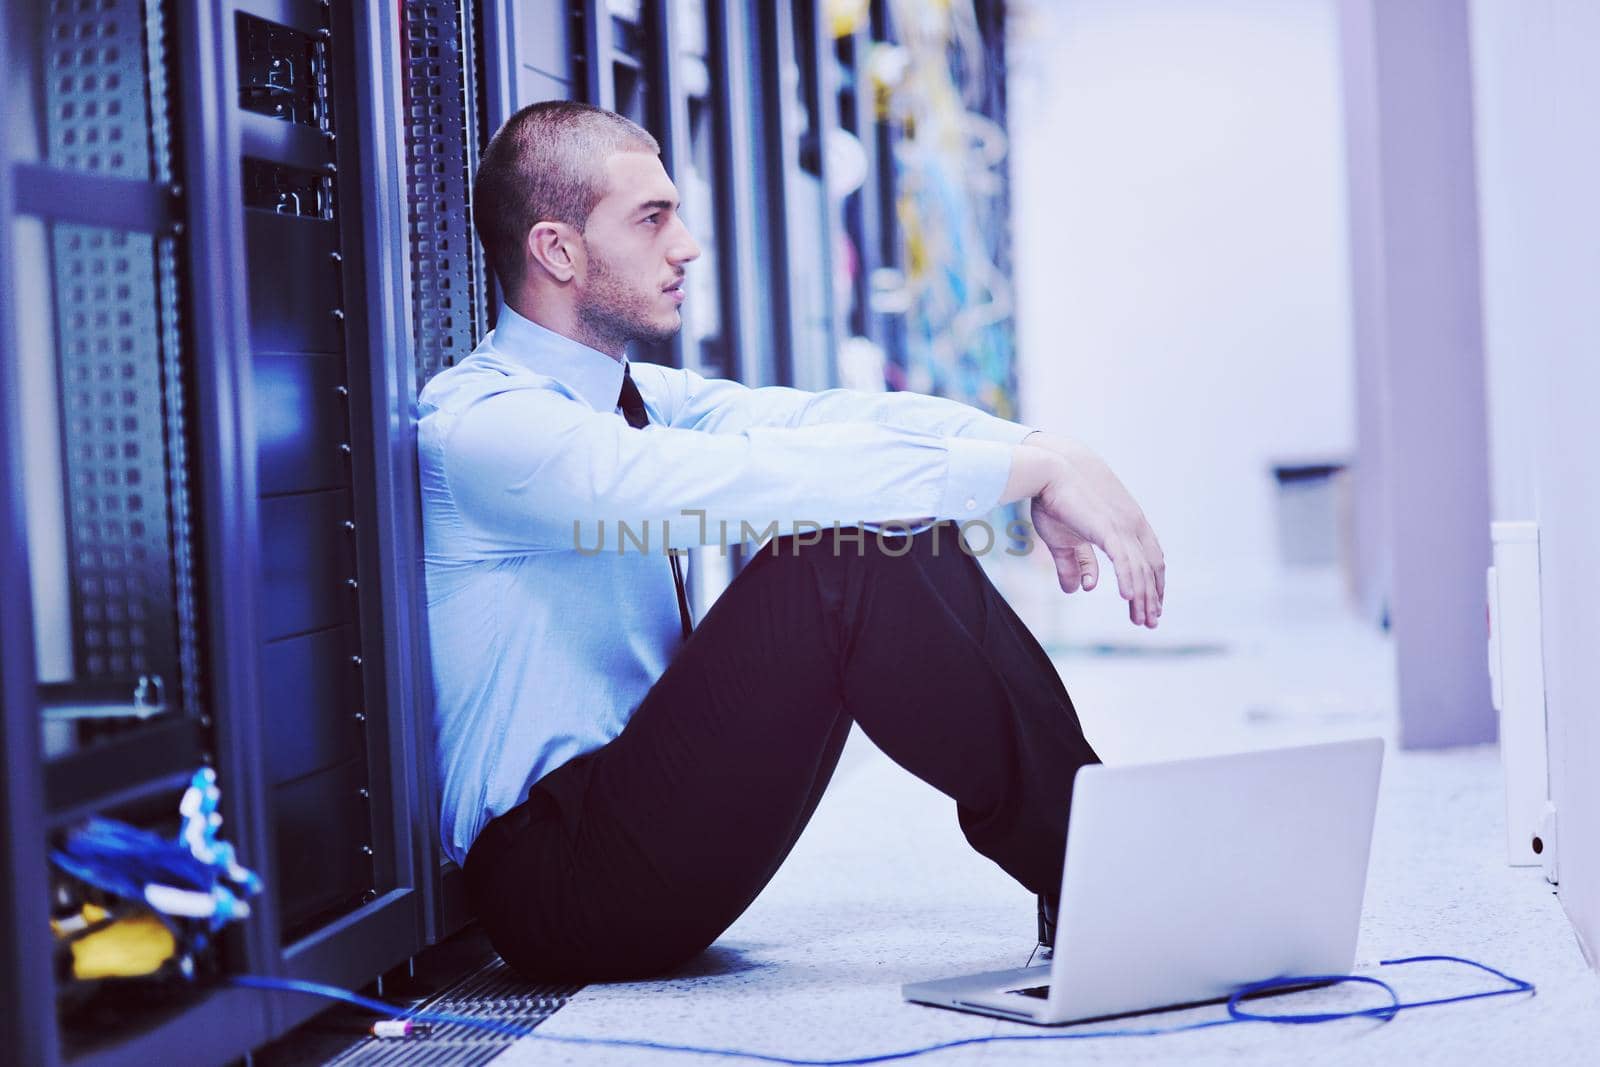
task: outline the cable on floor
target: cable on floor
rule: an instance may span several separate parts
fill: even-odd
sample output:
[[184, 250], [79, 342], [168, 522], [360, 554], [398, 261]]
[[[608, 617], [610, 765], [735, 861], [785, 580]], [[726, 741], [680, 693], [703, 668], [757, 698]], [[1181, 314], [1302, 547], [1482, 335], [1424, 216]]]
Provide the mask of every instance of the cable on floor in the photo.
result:
[[[1448, 962], [1470, 966], [1505, 981], [1505, 987], [1419, 1001], [1402, 1001], [1392, 986], [1378, 978], [1360, 975], [1320, 975], [1281, 977], [1239, 987], [1226, 1003], [1228, 1017], [1163, 1027], [1072, 1030], [1058, 1033], [983, 1035], [865, 1056], [842, 1058], [800, 1058], [735, 1049], [674, 1044], [637, 1039], [548, 1034], [529, 1027], [470, 1016], [420, 1010], [409, 1011], [332, 986], [301, 980], [245, 975], [231, 977], [232, 984], [248, 988], [299, 993], [352, 1004], [388, 1018], [437, 1025], [462, 1025], [505, 1035], [558, 1043], [643, 1049], [745, 1059], [797, 1067], [854, 1067], [911, 1058], [949, 1049], [980, 1044], [1161, 1036], [1248, 1023], [1292, 1025], [1319, 1024], [1351, 1019], [1374, 1019], [1386, 1023], [1405, 1011], [1508, 995], [1537, 993], [1534, 985], [1486, 964], [1452, 955], [1423, 955], [1380, 961], [1380, 966], [1392, 967], [1429, 962]], [[1377, 987], [1387, 995], [1388, 1003], [1369, 1008], [1335, 1012], [1261, 1013], [1247, 1011], [1239, 1005], [1245, 998], [1310, 985], [1362, 984]]]

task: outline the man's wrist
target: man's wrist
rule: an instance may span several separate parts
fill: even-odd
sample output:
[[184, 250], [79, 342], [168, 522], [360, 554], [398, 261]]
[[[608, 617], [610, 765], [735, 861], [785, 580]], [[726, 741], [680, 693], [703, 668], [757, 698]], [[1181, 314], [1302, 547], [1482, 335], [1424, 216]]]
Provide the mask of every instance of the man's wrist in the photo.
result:
[[1033, 447], [1042, 448], [1058, 455], [1069, 456], [1084, 447], [1081, 443], [1070, 437], [1041, 430], [1034, 430], [1023, 438], [1021, 443]]
[[1011, 468], [1004, 492], [999, 503], [1004, 504], [1036, 496], [1061, 476], [1065, 468], [1065, 460], [1052, 450], [1028, 444], [1019, 444], [1014, 448]]

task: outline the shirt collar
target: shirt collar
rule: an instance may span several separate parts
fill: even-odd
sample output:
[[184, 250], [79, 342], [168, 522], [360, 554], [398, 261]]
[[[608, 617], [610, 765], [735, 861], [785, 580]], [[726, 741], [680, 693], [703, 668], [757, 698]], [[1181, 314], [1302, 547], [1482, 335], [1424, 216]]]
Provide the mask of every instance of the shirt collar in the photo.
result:
[[555, 332], [521, 315], [508, 306], [501, 305], [491, 343], [496, 352], [566, 385], [596, 411], [609, 412], [616, 410], [624, 373], [623, 363], [582, 343]]

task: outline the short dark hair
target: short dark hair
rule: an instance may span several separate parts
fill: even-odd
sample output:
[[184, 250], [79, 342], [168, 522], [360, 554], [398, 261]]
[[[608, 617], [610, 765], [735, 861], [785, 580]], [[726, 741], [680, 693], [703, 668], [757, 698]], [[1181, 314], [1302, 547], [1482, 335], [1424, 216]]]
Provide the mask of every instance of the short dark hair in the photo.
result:
[[474, 181], [474, 223], [488, 260], [507, 294], [520, 285], [526, 268], [526, 238], [533, 225], [542, 221], [564, 222], [582, 231], [590, 214], [605, 192], [604, 161], [617, 151], [645, 151], [659, 155], [661, 146], [650, 133], [622, 115], [583, 103], [557, 100], [532, 104], [516, 112], [493, 136], [483, 154]]

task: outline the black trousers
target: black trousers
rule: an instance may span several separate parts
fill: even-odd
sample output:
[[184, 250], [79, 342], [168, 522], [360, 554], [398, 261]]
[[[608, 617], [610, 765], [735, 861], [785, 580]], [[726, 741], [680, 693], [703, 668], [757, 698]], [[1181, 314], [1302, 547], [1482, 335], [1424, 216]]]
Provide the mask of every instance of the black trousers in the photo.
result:
[[1030, 890], [1054, 895], [1059, 888], [1072, 781], [1077, 768], [1098, 759], [1083, 736], [1074, 707], [1047, 655], [960, 543], [955, 524], [945, 523], [916, 535], [771, 540], [722, 594], [614, 741], [545, 775], [525, 802], [491, 822], [472, 846], [464, 867], [470, 901], [495, 947], [510, 966], [534, 981], [593, 981], [645, 977], [674, 969], [705, 949], [749, 906], [786, 858], [821, 798], [854, 720], [892, 760], [951, 798], [967, 840]]

